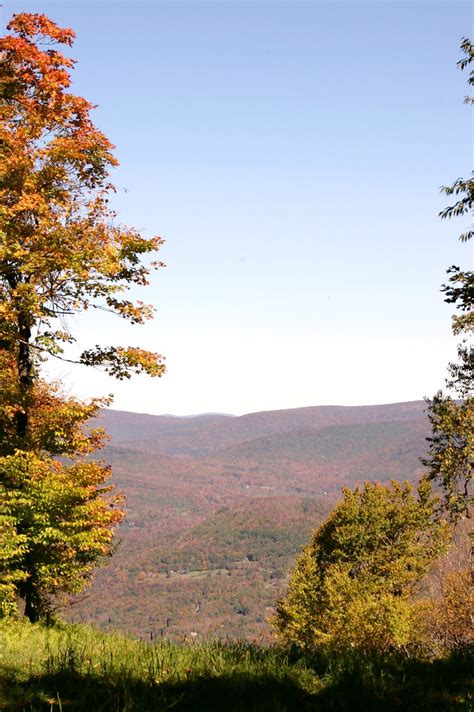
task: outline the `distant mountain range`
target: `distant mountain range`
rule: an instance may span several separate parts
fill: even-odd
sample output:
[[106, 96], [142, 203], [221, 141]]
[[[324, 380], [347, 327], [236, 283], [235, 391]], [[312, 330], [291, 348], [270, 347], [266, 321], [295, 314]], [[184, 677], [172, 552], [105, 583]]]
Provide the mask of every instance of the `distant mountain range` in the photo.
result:
[[188, 417], [160, 416], [104, 410], [98, 419], [112, 437], [100, 457], [112, 465], [114, 483], [127, 497], [127, 519], [120, 529], [121, 544], [112, 560], [97, 573], [89, 597], [72, 608], [68, 616], [122, 629], [142, 636], [159, 635], [171, 637], [217, 635], [252, 638], [268, 636], [267, 617], [272, 606], [284, 590], [285, 578], [300, 547], [308, 540], [311, 531], [331, 509], [342, 488], [366, 480], [417, 479], [422, 471], [419, 458], [424, 455], [429, 427], [423, 400], [405, 403], [358, 407], [322, 406], [254, 413], [238, 417], [214, 413]]
[[146, 450], [157, 454], [202, 456], [266, 436], [303, 430], [313, 430], [334, 426], [419, 420], [423, 415], [425, 404], [422, 400], [407, 403], [369, 406], [321, 406], [253, 413], [237, 417], [217, 414], [206, 414], [181, 418], [174, 416], [158, 416], [109, 410], [102, 411], [100, 419], [115, 443], [125, 443], [143, 446]]

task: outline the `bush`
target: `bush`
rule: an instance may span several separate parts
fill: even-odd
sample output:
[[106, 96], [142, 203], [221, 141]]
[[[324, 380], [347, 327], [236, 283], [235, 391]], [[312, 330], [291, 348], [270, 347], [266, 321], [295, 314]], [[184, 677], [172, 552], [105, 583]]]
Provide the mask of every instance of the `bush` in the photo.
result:
[[434, 517], [436, 503], [428, 483], [420, 483], [416, 495], [410, 483], [393, 483], [389, 486], [367, 483], [361, 488], [343, 490], [343, 498], [323, 525], [316, 529], [311, 542], [302, 552], [291, 575], [287, 595], [279, 603], [272, 621], [280, 640], [311, 650], [323, 648], [340, 652], [354, 650], [381, 654], [415, 644], [418, 630], [418, 604], [414, 599], [419, 583], [433, 562], [447, 546], [449, 535], [447, 525]]

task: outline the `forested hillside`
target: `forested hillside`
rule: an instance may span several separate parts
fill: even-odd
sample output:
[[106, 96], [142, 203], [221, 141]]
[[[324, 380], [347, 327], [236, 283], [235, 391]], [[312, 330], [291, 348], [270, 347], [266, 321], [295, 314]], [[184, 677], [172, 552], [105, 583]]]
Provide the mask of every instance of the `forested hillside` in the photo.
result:
[[107, 567], [96, 572], [92, 591], [68, 611], [68, 617], [133, 632], [144, 637], [168, 636], [174, 638], [212, 634], [250, 638], [270, 636], [267, 620], [278, 597], [284, 592], [287, 575], [301, 546], [306, 542], [312, 529], [325, 517], [340, 494], [341, 487], [365, 480], [417, 479], [422, 469], [419, 460], [425, 451], [428, 428], [423, 401], [375, 406], [351, 407], [319, 407], [256, 413], [240, 417], [210, 415], [182, 418], [103, 411], [98, 419], [113, 437], [101, 455], [112, 465], [114, 482], [127, 497], [127, 517], [119, 532], [120, 546]]

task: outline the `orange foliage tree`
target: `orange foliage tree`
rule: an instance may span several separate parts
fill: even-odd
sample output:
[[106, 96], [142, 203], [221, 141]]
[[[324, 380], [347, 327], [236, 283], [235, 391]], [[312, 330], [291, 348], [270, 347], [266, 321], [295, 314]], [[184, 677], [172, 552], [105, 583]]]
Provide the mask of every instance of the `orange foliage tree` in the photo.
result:
[[[114, 223], [115, 216], [109, 205], [109, 196], [114, 187], [108, 182], [109, 169], [117, 164], [110, 141], [95, 127], [90, 118], [91, 104], [83, 98], [69, 93], [71, 60], [52, 47], [57, 44], [71, 45], [74, 37], [72, 30], [60, 28], [45, 16], [25, 13], [14, 16], [7, 28], [13, 33], [0, 40], [1, 76], [1, 121], [0, 138], [3, 154], [0, 172], [0, 336], [3, 348], [16, 353], [18, 376], [23, 392], [23, 408], [17, 417], [19, 436], [26, 435], [28, 424], [28, 392], [34, 377], [34, 353], [44, 353], [62, 357], [65, 345], [75, 340], [63, 319], [89, 308], [106, 309], [134, 323], [141, 323], [153, 314], [150, 306], [123, 298], [123, 293], [133, 285], [146, 285], [150, 269], [141, 258], [158, 249], [162, 241], [159, 237], [145, 239], [138, 231]], [[120, 379], [135, 371], [144, 371], [152, 375], [161, 375], [164, 368], [161, 356], [137, 348], [106, 345], [82, 352], [77, 361], [87, 365], [100, 365]]]
[[116, 163], [111, 142], [91, 122], [92, 103], [69, 92], [74, 61], [57, 50], [58, 45], [71, 46], [74, 36], [73, 30], [60, 28], [43, 14], [15, 14], [7, 27], [9, 34], [0, 39], [0, 142], [2, 157], [0, 168], [0, 347], [2, 374], [0, 401], [0, 515], [9, 526], [14, 519], [24, 555], [15, 557], [16, 570], [21, 570], [16, 591], [25, 599], [25, 611], [32, 620], [38, 617], [52, 593], [78, 590], [93, 561], [110, 550], [111, 529], [122, 516], [101, 486], [109, 471], [98, 464], [81, 461], [66, 466], [58, 457], [83, 457], [101, 443], [97, 432], [87, 434], [83, 426], [101, 404], [88, 405], [66, 397], [40, 379], [41, 358], [49, 355], [91, 366], [100, 366], [120, 380], [140, 371], [159, 377], [164, 371], [163, 357], [134, 346], [100, 345], [82, 352], [74, 359], [65, 354], [65, 347], [75, 341], [67, 318], [91, 308], [109, 311], [137, 325], [152, 317], [153, 307], [125, 297], [130, 287], [147, 284], [150, 271], [162, 265], [147, 258], [162, 245], [159, 237], [145, 238], [137, 230], [118, 224], [108, 200], [114, 189], [107, 176]]

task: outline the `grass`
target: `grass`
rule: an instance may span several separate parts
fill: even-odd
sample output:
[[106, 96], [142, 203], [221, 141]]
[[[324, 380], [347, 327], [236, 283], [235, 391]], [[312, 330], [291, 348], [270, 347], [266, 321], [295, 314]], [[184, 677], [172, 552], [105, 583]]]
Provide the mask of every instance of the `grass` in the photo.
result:
[[417, 710], [424, 711], [474, 710], [474, 699], [469, 660], [455, 660], [426, 663], [390, 662], [383, 665], [355, 659], [351, 661], [311, 661], [296, 653], [275, 647], [263, 647], [244, 642], [230, 643], [214, 641], [182, 645], [163, 641], [153, 645], [117, 635], [107, 635], [82, 625], [48, 627], [20, 622], [2, 621], [0, 625], [0, 709], [21, 712], [71, 712], [81, 710], [92, 712], [202, 711], [287, 712], [323, 711]]
[[220, 642], [197, 643], [188, 645], [161, 642], [154, 645], [116, 635], [105, 635], [87, 626], [77, 625], [51, 628], [23, 623], [2, 623], [0, 627], [0, 709], [15, 710], [77, 710], [127, 712], [133, 710], [269, 710], [311, 709], [308, 705], [320, 684], [314, 672], [299, 662], [290, 663], [283, 652], [246, 643], [228, 644]]

